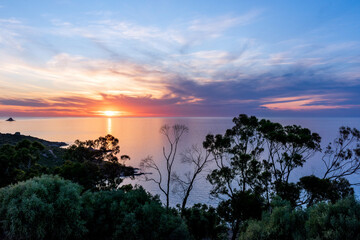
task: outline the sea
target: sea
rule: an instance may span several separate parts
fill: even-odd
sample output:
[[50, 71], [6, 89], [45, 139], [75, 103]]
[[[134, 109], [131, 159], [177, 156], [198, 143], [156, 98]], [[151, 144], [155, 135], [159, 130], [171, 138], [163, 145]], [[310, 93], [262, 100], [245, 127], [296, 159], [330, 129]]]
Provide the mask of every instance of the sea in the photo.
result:
[[[0, 133], [12, 133], [19, 132], [24, 135], [29, 135], [51, 141], [58, 141], [65, 142], [70, 145], [76, 140], [89, 140], [110, 134], [118, 138], [122, 156], [126, 153], [131, 159], [125, 164], [134, 167], [139, 167], [141, 160], [147, 157], [151, 156], [163, 172], [165, 168], [165, 160], [163, 156], [163, 147], [167, 152], [169, 148], [167, 140], [159, 131], [163, 125], [185, 124], [189, 129], [188, 133], [183, 136], [180, 142], [174, 170], [181, 177], [191, 170], [190, 166], [181, 162], [182, 154], [194, 145], [201, 146], [207, 134], [224, 134], [227, 129], [233, 127], [232, 118], [205, 117], [161, 118], [114, 117], [110, 118], [103, 117], [95, 118], [90, 117], [84, 118], [77, 118], [64, 117], [60, 118], [16, 118], [14, 122], [8, 122], [0, 119]], [[320, 134], [322, 138], [321, 144], [323, 149], [338, 136], [339, 127], [346, 126], [360, 129], [360, 118], [267, 118], [274, 122], [278, 122], [284, 125], [300, 125]], [[219, 200], [210, 196], [211, 185], [206, 181], [206, 175], [216, 166], [210, 163], [196, 182], [188, 201], [189, 206], [199, 202], [215, 206]], [[296, 170], [291, 177], [294, 182], [302, 176], [313, 174], [321, 177], [324, 172], [324, 165], [321, 160], [322, 154], [317, 153], [305, 163], [304, 167]], [[141, 185], [152, 194], [157, 194], [163, 202], [164, 198], [156, 183], [145, 180], [144, 176], [140, 176], [133, 179], [127, 177], [122, 184]], [[172, 206], [181, 203], [181, 194], [175, 190], [171, 192], [170, 201]], [[350, 182], [360, 182], [359, 175], [350, 178]], [[156, 173], [148, 172], [147, 176], [157, 178]], [[360, 195], [360, 187], [355, 187], [356, 195]]]

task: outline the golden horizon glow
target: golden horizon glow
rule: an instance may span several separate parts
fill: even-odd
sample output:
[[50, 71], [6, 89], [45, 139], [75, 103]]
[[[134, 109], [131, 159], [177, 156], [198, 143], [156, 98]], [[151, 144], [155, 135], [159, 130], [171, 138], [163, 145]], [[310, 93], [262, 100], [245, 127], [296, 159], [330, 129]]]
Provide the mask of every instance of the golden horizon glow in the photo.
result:
[[107, 110], [105, 111], [97, 111], [98, 115], [100, 115], [108, 117], [113, 117], [120, 116], [124, 115], [124, 112], [120, 111], [117, 111]]

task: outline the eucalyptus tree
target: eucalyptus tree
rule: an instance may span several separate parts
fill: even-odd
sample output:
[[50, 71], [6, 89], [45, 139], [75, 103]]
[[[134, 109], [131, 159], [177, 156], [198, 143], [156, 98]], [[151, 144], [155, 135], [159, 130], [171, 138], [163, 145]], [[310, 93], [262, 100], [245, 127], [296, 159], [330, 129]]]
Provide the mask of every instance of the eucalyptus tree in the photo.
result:
[[31, 142], [27, 140], [22, 140], [15, 145], [11, 145], [7, 144], [0, 146], [0, 187], [2, 187], [24, 180], [28, 179], [32, 177], [37, 176], [43, 173], [46, 173], [47, 169], [37, 163], [39, 161], [41, 152], [46, 148], [41, 144], [37, 142]]
[[338, 180], [338, 179], [360, 173], [360, 132], [357, 128], [344, 127], [340, 127], [339, 132], [339, 136], [332, 142], [334, 143], [329, 143], [324, 153], [322, 160], [326, 168], [323, 178], [324, 179]]
[[[143, 170], [146, 181], [151, 181], [155, 182], [158, 186], [161, 192], [165, 195], [166, 201], [166, 208], [168, 209], [170, 205], [170, 197], [172, 181], [172, 176], [174, 172], [174, 164], [178, 156], [178, 149], [180, 141], [184, 134], [188, 132], [188, 127], [180, 124], [176, 124], [172, 126], [167, 125], [163, 125], [160, 129], [160, 133], [166, 138], [168, 145], [167, 147], [163, 146], [162, 152], [164, 157], [166, 170], [165, 169], [165, 173], [161, 168], [162, 163], [157, 161], [153, 159], [153, 157], [149, 156], [142, 160], [139, 167]], [[154, 171], [158, 175], [156, 176], [150, 175], [146, 173], [147, 170]]]
[[339, 127], [339, 135], [333, 140], [335, 141], [329, 143], [324, 152], [322, 159], [325, 167], [325, 171], [322, 177], [314, 176], [307, 176], [300, 178], [298, 185], [304, 190], [302, 203], [309, 206], [322, 201], [329, 201], [334, 203], [340, 199], [345, 198], [354, 194], [353, 185], [359, 185], [359, 182], [354, 182], [350, 183], [348, 177], [360, 174], [360, 132], [356, 128], [344, 127]]
[[208, 181], [214, 186], [210, 193], [222, 200], [218, 207], [218, 212], [221, 217], [229, 223], [232, 231], [232, 239], [236, 238], [242, 223], [249, 218], [258, 217], [261, 215], [262, 203], [261, 195], [263, 191], [262, 181], [269, 181], [269, 172], [267, 167], [263, 164], [261, 164], [260, 157], [264, 150], [264, 140], [262, 134], [258, 131], [259, 125], [259, 120], [255, 117], [249, 117], [245, 115], [241, 115], [233, 120], [236, 126], [227, 130], [224, 135], [207, 135], [203, 144], [204, 148], [212, 154], [217, 166], [207, 177]]
[[[222, 201], [219, 206], [222, 210], [224, 218], [227, 218], [231, 226], [233, 234], [232, 238], [235, 239], [240, 226], [246, 219], [251, 218], [259, 217], [259, 214], [248, 214], [249, 207], [254, 207], [252, 204], [257, 202], [257, 209], [261, 209], [261, 205], [265, 203], [264, 198], [269, 203], [272, 195], [279, 195], [283, 198], [289, 200], [294, 205], [300, 196], [300, 189], [298, 185], [290, 182], [291, 173], [297, 168], [302, 166], [314, 153], [320, 150], [320, 135], [313, 133], [308, 129], [294, 125], [285, 127], [278, 123], [274, 123], [268, 120], [260, 120], [253, 116], [249, 117], [242, 113], [239, 117], [232, 119], [235, 125], [223, 135], [208, 135], [203, 144], [204, 148], [211, 153], [215, 160], [217, 168], [210, 173], [207, 178], [213, 186], [211, 193], [214, 197], [219, 197]], [[227, 216], [233, 216], [231, 219]]]
[[124, 166], [124, 161], [131, 158], [127, 155], [118, 156], [120, 152], [119, 140], [115, 137], [109, 134], [94, 140], [82, 141], [78, 140], [66, 150], [66, 153], [64, 157], [66, 159], [65, 163], [54, 170], [54, 173], [59, 175], [65, 178], [80, 184], [87, 190], [88, 189], [96, 190], [105, 189], [117, 189], [123, 181], [124, 176], [133, 176], [135, 173], [135, 168]]
[[182, 200], [181, 207], [181, 214], [183, 215], [185, 209], [187, 204], [188, 199], [194, 187], [196, 181], [207, 166], [212, 162], [212, 158], [210, 157], [211, 153], [208, 151], [204, 152], [198, 145], [194, 145], [182, 154], [181, 163], [186, 164], [189, 171], [187, 171], [182, 175], [180, 175], [175, 172], [171, 175], [175, 185], [172, 191], [178, 193]]

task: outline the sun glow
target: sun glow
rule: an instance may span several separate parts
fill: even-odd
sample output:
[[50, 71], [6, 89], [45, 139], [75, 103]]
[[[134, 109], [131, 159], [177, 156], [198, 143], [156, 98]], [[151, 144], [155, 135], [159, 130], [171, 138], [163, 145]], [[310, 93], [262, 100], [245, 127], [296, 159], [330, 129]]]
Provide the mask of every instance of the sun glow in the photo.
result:
[[104, 111], [104, 115], [111, 117], [111, 116], [115, 116], [116, 114], [116, 112], [114, 111]]
[[98, 111], [97, 113], [100, 115], [108, 117], [112, 117], [119, 116], [123, 115], [123, 112], [119, 111], [112, 111], [108, 110], [106, 111]]

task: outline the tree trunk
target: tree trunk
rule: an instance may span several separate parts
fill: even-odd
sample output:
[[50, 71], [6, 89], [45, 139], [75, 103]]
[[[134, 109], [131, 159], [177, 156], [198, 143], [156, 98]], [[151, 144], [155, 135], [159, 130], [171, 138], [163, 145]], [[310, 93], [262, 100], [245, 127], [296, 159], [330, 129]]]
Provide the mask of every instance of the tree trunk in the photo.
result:
[[233, 229], [231, 240], [236, 240], [237, 234], [238, 236], [239, 228], [239, 224], [237, 220], [235, 221], [235, 225]]

